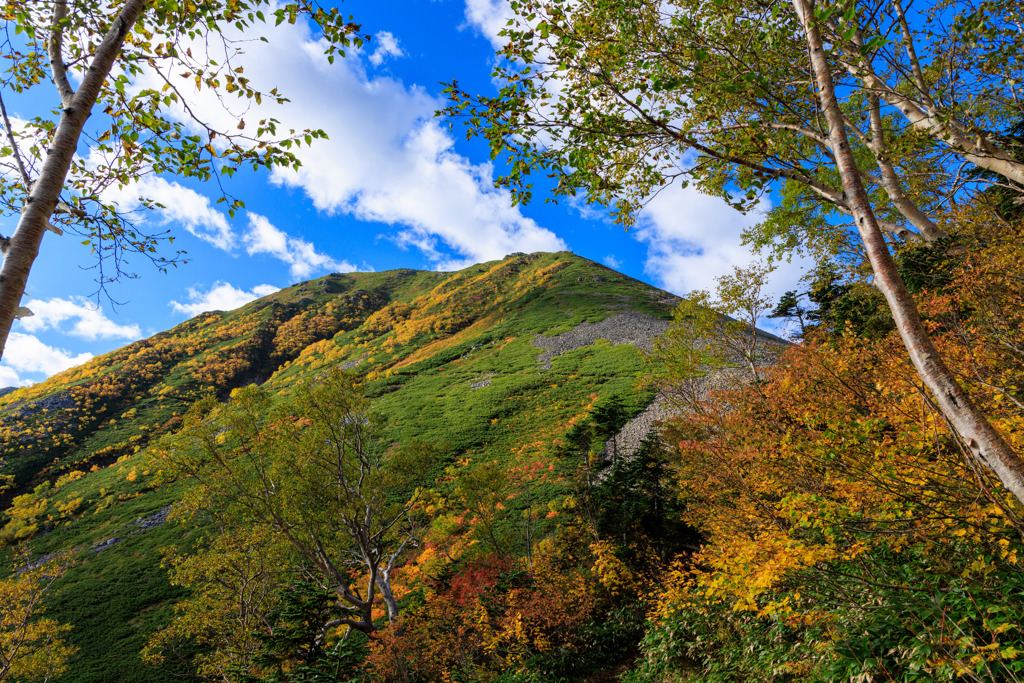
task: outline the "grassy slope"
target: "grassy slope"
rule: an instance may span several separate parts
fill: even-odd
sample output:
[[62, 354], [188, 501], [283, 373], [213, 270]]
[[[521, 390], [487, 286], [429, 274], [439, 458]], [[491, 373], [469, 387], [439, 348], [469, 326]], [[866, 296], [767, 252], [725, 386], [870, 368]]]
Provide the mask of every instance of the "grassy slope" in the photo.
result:
[[[179, 413], [206, 391], [225, 397], [231, 388], [257, 381], [281, 393], [332, 363], [346, 363], [366, 374], [375, 408], [388, 416], [394, 440], [421, 439], [438, 446], [439, 468], [458, 457], [504, 459], [525, 448], [548, 447], [592, 404], [618, 394], [637, 413], [651, 397], [633, 388], [644, 362], [637, 349], [600, 342], [555, 358], [550, 370], [539, 370], [534, 335], [561, 333], [584, 321], [595, 322], [626, 308], [668, 318], [670, 296], [590, 261], [564, 253], [508, 257], [449, 274], [406, 270], [331, 276], [296, 285], [232, 311], [209, 313], [0, 399], [0, 455], [5, 461], [0, 473], [14, 476], [14, 486], [0, 497], [0, 536], [8, 545], [27, 544], [35, 556], [70, 547], [80, 549], [80, 564], [66, 576], [62, 592], [50, 600], [49, 616], [74, 624], [71, 640], [83, 649], [65, 681], [161, 681], [174, 676], [142, 665], [137, 654], [151, 631], [166, 621], [179, 594], [160, 565], [160, 547], [192, 542], [174, 522], [139, 534], [136, 520], [163, 509], [178, 497], [183, 483], [163, 481], [145, 450], [148, 443], [176, 428]], [[10, 547], [0, 557], [0, 572], [10, 571]], [[97, 553], [92, 547], [110, 538], [124, 539]]]

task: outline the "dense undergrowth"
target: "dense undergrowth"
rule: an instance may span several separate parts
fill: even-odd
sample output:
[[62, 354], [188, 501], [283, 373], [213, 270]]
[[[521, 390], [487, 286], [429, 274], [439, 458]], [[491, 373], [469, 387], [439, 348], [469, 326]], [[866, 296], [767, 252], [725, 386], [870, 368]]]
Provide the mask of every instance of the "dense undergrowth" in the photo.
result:
[[[842, 285], [826, 270], [812, 289], [819, 305], [801, 343], [788, 349], [762, 381], [690, 402], [688, 415], [669, 424], [663, 435], [671, 445], [686, 518], [707, 540], [701, 551], [671, 571], [656, 598], [642, 656], [626, 681], [1014, 681], [1024, 675], [1021, 594], [1023, 586], [1020, 507], [950, 433], [916, 376], [875, 292], [865, 286]], [[956, 235], [942, 250], [906, 249], [900, 261], [943, 355], [1017, 452], [1024, 446], [1022, 401], [1021, 246], [1006, 222], [993, 220]]]

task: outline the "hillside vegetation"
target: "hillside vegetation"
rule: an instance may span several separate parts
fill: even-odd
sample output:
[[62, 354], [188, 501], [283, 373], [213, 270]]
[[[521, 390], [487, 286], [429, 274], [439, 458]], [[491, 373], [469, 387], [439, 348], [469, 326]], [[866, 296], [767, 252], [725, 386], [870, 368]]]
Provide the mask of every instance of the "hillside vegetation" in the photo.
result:
[[[19, 636], [25, 644], [12, 680], [33, 680], [55, 672], [68, 681], [192, 679], [243, 682], [623, 681], [630, 683], [777, 681], [1013, 681], [1024, 672], [1020, 507], [952, 435], [911, 367], [877, 290], [824, 265], [812, 278], [807, 298], [787, 295], [774, 312], [799, 326], [798, 344], [784, 345], [720, 314], [766, 310], [756, 285], [758, 268], [722, 278], [717, 298], [705, 292], [683, 301], [569, 253], [514, 255], [451, 274], [408, 271], [330, 276], [291, 288], [228, 313], [210, 313], [4, 398], [4, 606], [0, 650]], [[900, 248], [899, 263], [942, 353], [1013, 448], [1024, 448], [1021, 396], [1021, 247], [1008, 223], [966, 221], [944, 246]], [[650, 424], [653, 413], [667, 419], [635, 448], [620, 435]]]
[[[486, 465], [487, 495], [510, 502], [485, 535], [499, 539], [499, 547], [479, 552], [444, 549], [453, 562], [443, 570], [453, 575], [481, 561], [484, 575], [507, 573], [526, 551], [525, 526], [538, 538], [548, 535], [573, 492], [573, 474], [583, 461], [601, 454], [603, 441], [648, 404], [654, 393], [636, 385], [645, 363], [636, 346], [606, 342], [557, 344], [558, 336], [584, 322], [596, 323], [627, 312], [653, 322], [657, 332], [666, 328], [675, 298], [599, 265], [566, 253], [517, 255], [452, 273], [397, 271], [332, 275], [288, 288], [233, 311], [209, 313], [0, 399], [4, 415], [0, 435], [5, 483], [0, 531], [7, 571], [29, 559], [71, 550], [71, 567], [47, 594], [47, 616], [71, 626], [65, 640], [78, 649], [61, 681], [171, 681], [180, 660], [144, 666], [138, 654], [156, 629], [169, 623], [172, 607], [197, 588], [174, 573], [172, 557], [214, 544], [216, 520], [200, 517], [163, 523], [168, 509], [193, 483], [170, 475], [152, 445], [180, 430], [190, 405], [204, 397], [223, 402], [238, 387], [257, 384], [280, 401], [330, 367], [349, 368], [360, 374], [374, 413], [384, 416], [382, 436], [388, 443], [424, 443], [430, 447], [427, 481], [437, 490], [430, 505], [454, 510], [449, 491]], [[474, 547], [484, 532], [452, 512], [434, 519], [440, 543]], [[443, 546], [433, 544], [430, 528], [403, 561], [422, 566]], [[548, 473], [531, 500], [515, 498], [540, 468]], [[405, 591], [425, 591], [424, 580], [409, 578]], [[532, 343], [539, 334], [556, 343], [546, 351]], [[183, 658], [205, 649], [196, 645]]]

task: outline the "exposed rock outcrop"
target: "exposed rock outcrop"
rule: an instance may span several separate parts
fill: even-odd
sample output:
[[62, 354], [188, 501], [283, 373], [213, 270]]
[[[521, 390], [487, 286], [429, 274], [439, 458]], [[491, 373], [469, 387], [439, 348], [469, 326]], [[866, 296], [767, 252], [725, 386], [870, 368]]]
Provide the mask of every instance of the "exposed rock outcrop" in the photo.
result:
[[537, 336], [532, 342], [534, 346], [544, 350], [537, 358], [539, 366], [543, 369], [551, 369], [551, 359], [564, 353], [591, 345], [601, 339], [606, 340], [613, 345], [624, 344], [631, 344], [644, 351], [650, 351], [653, 347], [652, 339], [668, 330], [669, 321], [656, 318], [650, 315], [631, 310], [627, 310], [595, 323], [581, 323], [571, 330], [552, 337]]

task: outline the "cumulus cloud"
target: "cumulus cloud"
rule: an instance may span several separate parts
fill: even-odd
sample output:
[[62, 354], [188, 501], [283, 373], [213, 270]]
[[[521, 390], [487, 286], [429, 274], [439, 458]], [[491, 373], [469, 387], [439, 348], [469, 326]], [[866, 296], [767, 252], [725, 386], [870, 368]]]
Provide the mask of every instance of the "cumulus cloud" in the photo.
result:
[[258, 285], [247, 291], [235, 287], [228, 283], [219, 281], [214, 283], [208, 291], [203, 291], [197, 288], [188, 288], [187, 293], [189, 302], [185, 303], [171, 301], [170, 305], [175, 312], [193, 316], [209, 311], [226, 311], [235, 309], [251, 301], [276, 292], [280, 288], [267, 284]]
[[289, 265], [291, 275], [296, 278], [307, 278], [316, 271], [327, 270], [338, 272], [351, 272], [357, 269], [345, 260], [340, 262], [315, 250], [313, 244], [304, 240], [290, 236], [270, 223], [266, 217], [249, 212], [249, 227], [243, 239], [248, 255], [268, 254]]
[[377, 46], [373, 53], [368, 57], [369, 61], [375, 66], [379, 66], [386, 58], [391, 57], [397, 58], [403, 56], [404, 53], [399, 46], [397, 38], [391, 33], [387, 31], [383, 31], [373, 36], [373, 41]]
[[12, 377], [17, 380], [17, 372], [39, 372], [48, 376], [93, 359], [93, 353], [84, 353], [73, 355], [64, 349], [48, 346], [33, 335], [16, 332], [10, 332], [4, 352], [4, 364], [8, 369], [0, 368], [0, 376], [5, 380]]
[[[759, 207], [745, 215], [740, 213], [718, 198], [703, 194], [691, 186], [686, 188], [669, 187], [657, 196], [641, 213], [634, 235], [648, 247], [645, 270], [662, 287], [679, 295], [696, 289], [714, 289], [716, 277], [731, 273], [734, 267], [747, 265], [758, 258], [747, 246], [742, 245], [742, 233], [763, 218], [763, 213], [772, 207], [766, 199]], [[793, 287], [806, 265], [795, 258], [792, 263], [782, 263], [770, 277], [767, 290], [776, 296]]]
[[107, 190], [106, 199], [117, 201], [124, 211], [141, 207], [140, 198], [144, 196], [164, 206], [159, 215], [164, 222], [175, 222], [183, 226], [188, 232], [214, 246], [230, 253], [243, 244], [249, 255], [260, 253], [272, 255], [289, 265], [291, 275], [296, 278], [306, 278], [318, 270], [352, 271], [356, 268], [347, 262], [339, 262], [317, 251], [310, 242], [290, 236], [270, 224], [269, 220], [257, 214], [248, 213], [249, 223], [246, 233], [240, 235], [233, 230], [225, 215], [215, 209], [209, 198], [179, 184], [154, 176], [148, 176], [136, 182]]
[[[497, 258], [516, 251], [559, 250], [567, 246], [561, 239], [512, 207], [508, 192], [493, 188], [493, 168], [489, 163], [474, 164], [454, 151], [454, 139], [433, 113], [445, 103], [417, 86], [409, 86], [393, 78], [368, 76], [365, 65], [373, 56], [357, 50], [330, 66], [306, 26], [283, 24], [272, 29], [271, 42], [296, 46], [284, 52], [261, 42], [251, 42], [241, 63], [255, 88], [279, 85], [290, 101], [285, 107], [252, 104], [244, 117], [254, 120], [272, 115], [280, 119], [279, 130], [323, 128], [330, 138], [295, 151], [303, 163], [299, 170], [276, 168], [272, 177], [276, 183], [303, 190], [318, 209], [330, 213], [343, 213], [390, 226], [385, 236], [402, 246], [424, 249], [427, 257], [444, 267], [464, 259], [472, 262]], [[234, 130], [238, 116], [225, 111], [215, 95], [179, 79], [179, 85], [188, 95], [191, 109], [221, 129]]]
[[104, 191], [104, 198], [109, 201], [116, 201], [123, 211], [135, 210], [141, 206], [140, 197], [146, 197], [164, 206], [159, 215], [164, 222], [175, 222], [180, 224], [191, 234], [220, 249], [231, 252], [237, 245], [238, 239], [225, 216], [213, 207], [209, 198], [189, 188], [157, 176], [146, 176], [139, 180], [120, 187], [112, 186]]
[[622, 268], [622, 263], [613, 255], [607, 255], [603, 260], [604, 264], [613, 269], [618, 270]]
[[140, 328], [137, 324], [120, 325], [106, 316], [101, 307], [83, 297], [72, 297], [68, 299], [57, 298], [29, 300], [27, 307], [33, 312], [33, 316], [20, 319], [19, 325], [28, 332], [35, 332], [53, 330], [92, 341], [100, 339], [124, 339], [135, 340], [142, 336]]
[[7, 387], [16, 387], [25, 386], [32, 383], [30, 381], [20, 379], [16, 371], [8, 367], [0, 365], [0, 388]]
[[503, 41], [497, 34], [504, 28], [512, 15], [507, 0], [466, 0], [465, 13], [467, 23], [478, 31], [491, 42], [493, 47], [497, 50], [503, 47]]
[[[701, 193], [693, 187], [682, 189], [669, 187], [653, 200], [643, 213], [634, 235], [649, 247], [644, 270], [663, 287], [677, 293], [685, 293], [694, 289], [712, 289], [718, 276], [731, 273], [734, 267], [746, 265], [758, 257], [741, 244], [743, 231], [761, 219], [763, 212], [771, 208], [767, 200], [755, 211], [743, 216], [721, 200]], [[496, 49], [503, 47], [504, 41], [498, 34], [512, 16], [507, 0], [465, 0], [465, 15], [468, 24], [489, 40]], [[772, 276], [769, 288], [773, 294], [780, 294], [796, 282], [805, 264], [794, 259], [793, 264], [782, 264]], [[581, 202], [571, 203], [586, 218], [598, 220], [603, 217]], [[617, 268], [621, 265], [613, 255], [603, 259], [608, 267]]]

